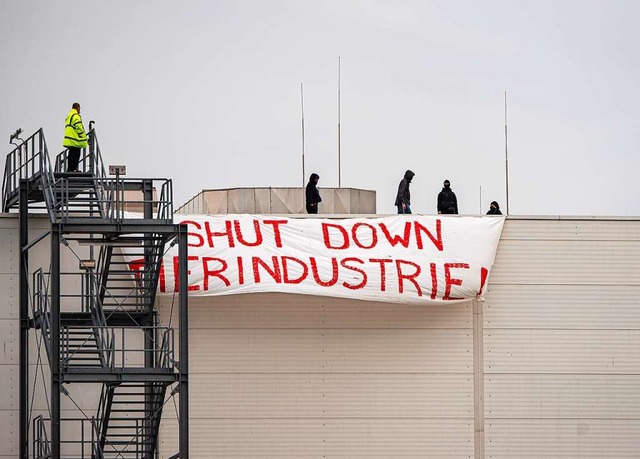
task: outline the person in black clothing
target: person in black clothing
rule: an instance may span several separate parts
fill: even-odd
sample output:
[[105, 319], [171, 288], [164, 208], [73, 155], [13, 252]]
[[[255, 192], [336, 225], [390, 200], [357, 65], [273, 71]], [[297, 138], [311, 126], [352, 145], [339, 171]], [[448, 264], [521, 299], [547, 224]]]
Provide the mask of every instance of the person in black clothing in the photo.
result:
[[318, 205], [322, 200], [319, 193], [317, 186], [320, 177], [317, 173], [312, 173], [309, 180], [308, 184], [306, 186], [306, 210], [308, 214], [318, 214]]
[[487, 213], [487, 215], [502, 215], [499, 205], [497, 201], [492, 201], [490, 205], [490, 209]]
[[395, 202], [395, 206], [397, 207], [398, 214], [411, 214], [410, 201], [410, 184], [415, 173], [410, 170], [407, 170], [404, 175], [403, 179], [400, 181], [396, 198]]
[[438, 214], [458, 214], [458, 210], [457, 199], [455, 193], [451, 189], [449, 180], [445, 180], [443, 189], [438, 196], [438, 202], [437, 206]]

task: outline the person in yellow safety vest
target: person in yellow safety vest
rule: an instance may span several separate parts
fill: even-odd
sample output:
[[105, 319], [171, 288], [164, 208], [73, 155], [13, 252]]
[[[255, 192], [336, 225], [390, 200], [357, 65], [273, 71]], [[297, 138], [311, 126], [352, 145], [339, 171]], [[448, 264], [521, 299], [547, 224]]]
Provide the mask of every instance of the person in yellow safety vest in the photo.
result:
[[77, 102], [72, 105], [72, 108], [66, 118], [65, 125], [65, 130], [63, 142], [63, 146], [68, 149], [67, 166], [67, 172], [78, 172], [78, 168], [81, 150], [82, 148], [86, 148], [88, 145], [87, 136], [82, 123], [82, 119], [80, 115], [81, 107]]

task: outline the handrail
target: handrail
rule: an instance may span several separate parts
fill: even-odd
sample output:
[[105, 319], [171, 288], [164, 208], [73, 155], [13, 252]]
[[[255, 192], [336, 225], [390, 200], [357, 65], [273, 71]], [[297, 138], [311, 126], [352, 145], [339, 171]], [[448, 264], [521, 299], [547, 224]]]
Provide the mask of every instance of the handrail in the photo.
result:
[[[107, 362], [106, 368], [114, 369], [135, 368], [144, 366], [144, 355], [149, 352], [153, 353], [156, 368], [169, 370], [177, 368], [177, 362], [175, 358], [175, 332], [173, 328], [158, 326], [153, 327], [115, 326], [107, 326], [101, 327], [91, 326], [95, 333], [109, 334], [112, 347], [106, 349], [98, 345], [97, 352], [108, 351], [110, 356]], [[62, 361], [67, 364], [71, 362], [77, 349], [73, 346], [70, 340], [74, 330], [87, 330], [87, 327], [79, 325], [66, 325], [61, 327], [61, 353]], [[131, 344], [131, 340], [137, 341], [137, 334], [141, 329], [146, 333], [152, 334], [158, 341], [154, 339], [152, 346], [148, 348], [143, 345]], [[135, 359], [130, 356], [139, 356], [140, 363], [136, 366]], [[135, 338], [130, 338], [131, 334], [136, 334]]]
[[42, 180], [44, 198], [51, 217], [52, 215], [51, 210], [56, 206], [55, 197], [51, 192], [51, 186], [54, 182], [54, 177], [49, 158], [47, 145], [42, 127], [25, 140], [7, 155], [5, 162], [5, 169], [2, 189], [3, 211], [7, 211], [9, 198], [19, 192], [20, 180], [25, 179], [33, 179], [39, 174]]
[[[104, 453], [99, 440], [100, 434], [97, 428], [97, 421], [95, 417], [88, 418], [62, 418], [60, 421], [79, 423], [78, 430], [81, 439], [75, 440], [68, 440], [61, 442], [69, 446], [76, 445], [80, 448], [72, 457], [91, 459], [105, 459]], [[34, 430], [33, 451], [33, 455], [34, 459], [51, 459], [51, 442], [48, 438], [46, 428], [46, 424], [51, 422], [51, 418], [45, 418], [42, 414], [34, 418], [33, 426]], [[88, 422], [89, 428], [85, 427]]]
[[34, 459], [46, 459], [51, 457], [51, 443], [48, 437], [45, 424], [44, 416], [40, 415], [33, 419], [33, 429], [34, 433], [33, 444], [33, 455]]

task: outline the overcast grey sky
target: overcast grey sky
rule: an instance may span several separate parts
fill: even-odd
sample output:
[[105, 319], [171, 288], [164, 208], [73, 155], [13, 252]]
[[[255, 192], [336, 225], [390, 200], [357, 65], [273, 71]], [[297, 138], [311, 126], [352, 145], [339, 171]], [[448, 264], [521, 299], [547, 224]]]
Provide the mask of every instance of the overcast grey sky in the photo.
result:
[[82, 103], [84, 121], [95, 120], [106, 164], [127, 163], [129, 176], [173, 177], [177, 206], [205, 188], [301, 185], [300, 83], [304, 82], [307, 174], [318, 172], [321, 187], [337, 186], [337, 57], [342, 56], [342, 186], [377, 190], [379, 213], [391, 213], [398, 183], [407, 167], [417, 173], [412, 186], [414, 212], [435, 213], [437, 195], [445, 178], [451, 180], [463, 213], [479, 213], [479, 186], [483, 193], [482, 212], [494, 198], [505, 208], [504, 165], [504, 89], [509, 96], [510, 213], [525, 215], [639, 215], [640, 79], [640, 1], [528, 1], [348, 1], [126, 1], [93, 2], [2, 0], [0, 4], [0, 135], [8, 154], [8, 135], [20, 126], [30, 133], [44, 126], [51, 154], [60, 151], [64, 120], [73, 100]]

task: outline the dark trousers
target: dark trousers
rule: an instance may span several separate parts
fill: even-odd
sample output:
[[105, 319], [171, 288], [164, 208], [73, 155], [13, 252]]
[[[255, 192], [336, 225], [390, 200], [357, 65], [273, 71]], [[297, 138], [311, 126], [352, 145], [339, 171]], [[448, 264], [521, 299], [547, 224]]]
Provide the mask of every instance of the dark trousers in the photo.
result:
[[404, 210], [401, 204], [397, 206], [398, 212], [398, 214], [409, 214], [413, 213], [411, 211], [410, 205], [407, 204]]
[[67, 172], [74, 171], [78, 170], [79, 161], [81, 152], [81, 147], [68, 147], [67, 170]]
[[311, 204], [307, 203], [306, 206], [306, 210], [308, 214], [317, 214], [318, 212], [318, 207], [317, 203]]

